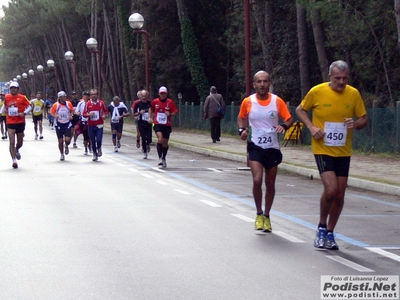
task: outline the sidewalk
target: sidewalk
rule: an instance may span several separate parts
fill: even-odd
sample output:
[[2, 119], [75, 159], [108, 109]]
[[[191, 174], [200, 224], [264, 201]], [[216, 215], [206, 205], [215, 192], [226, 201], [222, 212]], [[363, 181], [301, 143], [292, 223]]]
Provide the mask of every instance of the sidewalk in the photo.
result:
[[[351, 159], [350, 175], [348, 182], [349, 186], [400, 196], [400, 160], [385, 158], [381, 158], [371, 155], [353, 155]], [[209, 133], [198, 133], [190, 132], [174, 127], [169, 142], [170, 146], [206, 155], [230, 160], [243, 163], [246, 167], [246, 143], [237, 137], [222, 136], [220, 142], [214, 143], [213, 144]], [[320, 178], [318, 173], [313, 155], [309, 146], [292, 145], [290, 141], [286, 147], [281, 148], [283, 155], [283, 161], [278, 168], [310, 178], [316, 179]], [[125, 123], [123, 135], [127, 136], [136, 137], [136, 130], [134, 125], [129, 123]], [[105, 131], [110, 133], [110, 124], [106, 120], [105, 125]]]

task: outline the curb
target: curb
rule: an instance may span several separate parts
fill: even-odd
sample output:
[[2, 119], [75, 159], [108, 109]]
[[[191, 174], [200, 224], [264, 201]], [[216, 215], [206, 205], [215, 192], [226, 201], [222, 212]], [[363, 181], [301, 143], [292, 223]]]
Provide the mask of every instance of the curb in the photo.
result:
[[[245, 154], [241, 155], [227, 152], [209, 149], [182, 143], [178, 141], [170, 140], [169, 145], [173, 147], [192, 152], [204, 155], [233, 161], [246, 164], [247, 162], [247, 158]], [[348, 186], [365, 190], [398, 196], [400, 196], [400, 187], [392, 185], [350, 177], [349, 175], [348, 182]], [[309, 178], [318, 179], [320, 180], [320, 176], [318, 170], [313, 169], [305, 167], [301, 167], [282, 162], [279, 167], [283, 170]], [[123, 135], [136, 137], [136, 133], [125, 130]], [[106, 129], [110, 130], [109, 128]]]

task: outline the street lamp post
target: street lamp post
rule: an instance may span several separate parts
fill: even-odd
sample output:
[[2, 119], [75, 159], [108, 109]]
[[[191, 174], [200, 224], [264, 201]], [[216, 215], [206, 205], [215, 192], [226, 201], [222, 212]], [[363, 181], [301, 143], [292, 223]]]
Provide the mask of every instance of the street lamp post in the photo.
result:
[[28, 90], [26, 87], [26, 81], [28, 77], [28, 74], [24, 72], [23, 74], [22, 72], [22, 80], [24, 87], [25, 94], [28, 94], [29, 91]]
[[42, 74], [43, 80], [43, 91], [45, 99], [47, 99], [46, 94], [46, 80], [44, 71], [44, 67], [42, 65], [38, 65], [37, 67], [37, 71]]
[[142, 15], [138, 13], [133, 13], [129, 18], [129, 23], [130, 27], [134, 29], [134, 33], [137, 34], [144, 34], [145, 36], [145, 54], [146, 74], [146, 90], [149, 91], [150, 72], [149, 59], [149, 35], [147, 31], [140, 28], [142, 28], [144, 24], [144, 19]]
[[102, 99], [102, 87], [101, 68], [101, 56], [100, 52], [97, 48], [98, 43], [96, 39], [92, 38], [90, 38], [86, 41], [86, 45], [90, 52], [92, 53], [96, 53], [98, 56], [98, 73], [99, 91], [99, 99]]
[[50, 59], [47, 61], [47, 65], [49, 68], [50, 69], [55, 71], [56, 82], [55, 87], [55, 93], [59, 92], [58, 91], [58, 74], [56, 66], [55, 68], [55, 64], [54, 60]]
[[246, 96], [249, 96], [251, 92], [251, 57], [250, 30], [250, 0], [245, 0], [245, 58], [246, 90]]
[[179, 116], [178, 120], [179, 122], [178, 124], [180, 128], [181, 126], [181, 106], [182, 98], [182, 94], [180, 91], [178, 94], [178, 101], [179, 99], [178, 107], [179, 111], [178, 109], [178, 118]]
[[74, 66], [74, 75], [73, 88], [76, 92], [76, 75], [77, 77], [76, 70], [76, 62], [73, 60], [74, 56], [73, 52], [69, 51], [67, 51], [64, 56], [67, 62], [68, 63], [72, 63]]
[[33, 69], [30, 69], [28, 72], [28, 73], [32, 78], [33, 76], [33, 84], [34, 82], [33, 86], [33, 88], [34, 86], [33, 91], [36, 96], [37, 91], [36, 90], [36, 84], [35, 75], [34, 77], [35, 73]]

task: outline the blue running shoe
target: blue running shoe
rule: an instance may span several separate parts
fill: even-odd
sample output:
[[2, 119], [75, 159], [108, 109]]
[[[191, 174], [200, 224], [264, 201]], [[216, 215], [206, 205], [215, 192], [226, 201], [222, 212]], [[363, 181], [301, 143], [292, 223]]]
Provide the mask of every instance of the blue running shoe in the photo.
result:
[[327, 229], [322, 227], [319, 227], [316, 233], [316, 236], [314, 240], [314, 247], [323, 249], [324, 247], [325, 249], [325, 243], [327, 235]]
[[329, 232], [326, 237], [324, 247], [328, 250], [339, 250], [339, 248], [335, 240], [333, 232]]

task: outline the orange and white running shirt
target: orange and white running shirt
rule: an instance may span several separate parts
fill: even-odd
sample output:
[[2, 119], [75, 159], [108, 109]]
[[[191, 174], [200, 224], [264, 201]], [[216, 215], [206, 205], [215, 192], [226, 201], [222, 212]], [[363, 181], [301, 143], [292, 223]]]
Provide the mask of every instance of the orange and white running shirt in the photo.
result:
[[286, 121], [290, 119], [291, 115], [284, 101], [275, 94], [269, 93], [268, 99], [264, 100], [259, 100], [255, 94], [252, 95], [244, 99], [240, 107], [239, 118], [243, 119], [248, 118], [249, 128], [249, 132], [248, 141], [252, 142], [256, 145], [264, 149], [271, 148], [280, 149], [280, 147], [276, 128], [279, 124], [279, 119]]
[[18, 93], [18, 94], [14, 95], [10, 94], [6, 94], [4, 104], [7, 110], [7, 114], [6, 121], [7, 124], [14, 124], [25, 123], [25, 116], [19, 116], [19, 113], [23, 113], [29, 106], [30, 108], [30, 102], [26, 96]]
[[74, 108], [70, 101], [66, 101], [66, 103], [64, 104], [57, 102], [53, 105], [50, 112], [53, 116], [58, 115], [57, 124], [68, 124], [70, 121], [70, 117], [73, 112], [74, 112]]

